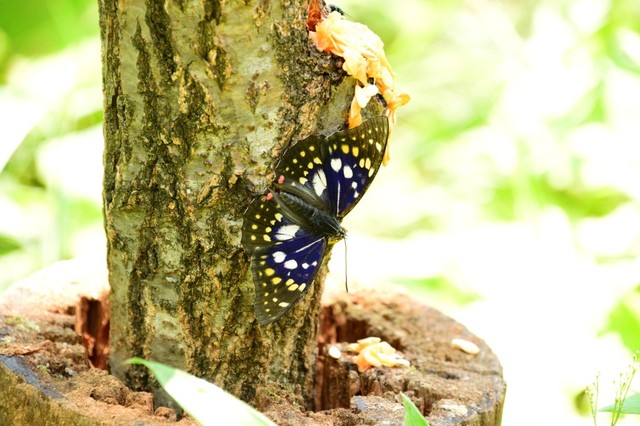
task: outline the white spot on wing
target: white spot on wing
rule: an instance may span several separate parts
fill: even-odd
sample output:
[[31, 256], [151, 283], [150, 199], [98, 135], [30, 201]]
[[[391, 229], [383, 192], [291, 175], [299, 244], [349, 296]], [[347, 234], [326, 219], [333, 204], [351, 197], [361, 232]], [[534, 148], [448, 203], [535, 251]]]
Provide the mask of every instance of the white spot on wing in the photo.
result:
[[276, 239], [281, 241], [288, 240], [292, 239], [300, 228], [298, 225], [286, 225], [279, 228], [275, 236]]
[[323, 170], [321, 169], [313, 176], [312, 181], [313, 188], [315, 192], [320, 197], [326, 188], [326, 176]]
[[281, 251], [278, 251], [273, 253], [273, 258], [276, 263], [281, 263], [285, 260], [286, 256], [286, 254], [285, 253]]
[[297, 264], [296, 260], [292, 259], [285, 262], [284, 265], [285, 268], [293, 270], [293, 269], [297, 268], [298, 264]]
[[345, 165], [343, 169], [343, 173], [345, 177], [346, 178], [348, 179], [353, 177], [353, 170], [347, 165]]
[[339, 172], [342, 167], [342, 163], [340, 158], [336, 158], [331, 160], [331, 165], [332, 169], [336, 172]]

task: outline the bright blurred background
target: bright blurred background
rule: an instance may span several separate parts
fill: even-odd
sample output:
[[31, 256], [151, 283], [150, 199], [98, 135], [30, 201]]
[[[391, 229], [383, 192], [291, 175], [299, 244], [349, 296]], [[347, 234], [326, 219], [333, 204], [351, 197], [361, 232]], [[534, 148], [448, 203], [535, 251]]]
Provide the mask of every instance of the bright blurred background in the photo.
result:
[[[640, 3], [626, 0], [433, 1], [335, 0], [350, 18], [367, 24], [384, 39], [400, 90], [413, 96], [410, 104], [400, 110], [392, 138], [392, 163], [382, 171], [362, 203], [348, 216], [350, 286], [398, 286], [457, 319], [488, 342], [503, 363], [508, 388], [503, 425], [583, 425], [592, 423], [583, 389], [601, 372], [601, 404], [613, 401], [612, 383], [640, 347], [640, 19]], [[0, 289], [56, 260], [82, 257], [89, 264], [101, 263], [106, 255], [101, 213], [102, 145], [102, 108], [99, 34], [96, 0], [0, 1]], [[329, 288], [344, 288], [342, 244], [334, 252]], [[640, 418], [629, 416], [620, 425], [638, 424]], [[609, 424], [609, 416], [602, 413], [597, 424]]]

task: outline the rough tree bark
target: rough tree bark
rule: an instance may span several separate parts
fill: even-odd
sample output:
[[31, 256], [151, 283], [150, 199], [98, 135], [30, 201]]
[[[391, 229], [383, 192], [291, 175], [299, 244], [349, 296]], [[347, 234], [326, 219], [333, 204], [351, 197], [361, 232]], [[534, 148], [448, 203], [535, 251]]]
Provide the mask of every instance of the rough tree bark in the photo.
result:
[[251, 403], [257, 393], [276, 383], [299, 395], [311, 406], [321, 282], [316, 284], [302, 303], [281, 321], [269, 326], [257, 326], [253, 312], [254, 294], [247, 261], [240, 245], [241, 214], [252, 197], [263, 192], [273, 177], [269, 172], [285, 144], [327, 129], [336, 129], [344, 122], [354, 84], [348, 79], [341, 80], [336, 64], [312, 46], [306, 33], [307, 0], [225, 2], [217, 0], [191, 1], [100, 0], [100, 17], [105, 105], [104, 199], [111, 295], [110, 371], [135, 390], [154, 387], [146, 370], [124, 366], [122, 362], [133, 355], [169, 364], [209, 380]]

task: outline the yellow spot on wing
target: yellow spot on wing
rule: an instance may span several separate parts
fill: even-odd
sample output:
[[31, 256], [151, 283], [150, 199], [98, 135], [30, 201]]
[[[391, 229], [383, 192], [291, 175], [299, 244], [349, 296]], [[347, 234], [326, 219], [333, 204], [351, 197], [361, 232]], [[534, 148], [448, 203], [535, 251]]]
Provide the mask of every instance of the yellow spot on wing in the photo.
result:
[[359, 154], [359, 148], [354, 146], [352, 149], [352, 153], [354, 157], [357, 157]]
[[272, 268], [266, 268], [264, 272], [266, 276], [271, 276], [275, 274], [275, 270]]
[[341, 149], [344, 154], [348, 154], [349, 152], [349, 145], [345, 144], [342, 144], [341, 147]]
[[282, 282], [282, 278], [280, 277], [274, 277], [274, 279], [273, 277], [271, 281], [272, 283], [272, 284], [276, 285]]

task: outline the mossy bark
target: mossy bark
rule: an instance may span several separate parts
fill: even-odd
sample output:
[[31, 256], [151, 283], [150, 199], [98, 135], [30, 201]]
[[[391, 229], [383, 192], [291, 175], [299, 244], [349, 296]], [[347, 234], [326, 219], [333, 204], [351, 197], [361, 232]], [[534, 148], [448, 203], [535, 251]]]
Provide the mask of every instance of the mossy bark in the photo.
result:
[[307, 2], [303, 0], [226, 2], [213, 0], [193, 1], [100, 0], [100, 11], [103, 69], [105, 155], [104, 208], [111, 292], [110, 368], [113, 374], [135, 390], [154, 386], [145, 370], [121, 364], [132, 355], [166, 363], [207, 379], [249, 402], [254, 402], [256, 391], [279, 383], [311, 404], [321, 283], [316, 283], [308, 296], [286, 317], [271, 326], [258, 326], [253, 313], [254, 292], [247, 261], [240, 244], [241, 217], [250, 199], [264, 192], [273, 177], [270, 171], [286, 143], [344, 124], [353, 86], [351, 79], [343, 79], [334, 60], [316, 50], [310, 42], [305, 27]]

